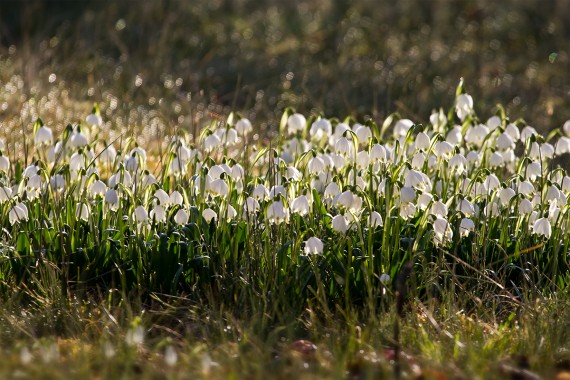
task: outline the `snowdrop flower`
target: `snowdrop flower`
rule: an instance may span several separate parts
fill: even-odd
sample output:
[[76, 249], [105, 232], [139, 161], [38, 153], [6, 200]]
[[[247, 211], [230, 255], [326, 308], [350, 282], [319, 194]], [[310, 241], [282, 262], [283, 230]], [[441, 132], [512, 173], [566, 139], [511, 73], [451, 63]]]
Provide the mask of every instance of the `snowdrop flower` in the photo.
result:
[[168, 204], [170, 199], [167, 193], [162, 189], [157, 189], [153, 195], [156, 199], [159, 205], [164, 205]]
[[570, 137], [570, 120], [567, 120], [564, 124], [562, 128], [563, 132], [568, 136]]
[[86, 221], [89, 219], [89, 213], [90, 213], [88, 205], [84, 203], [80, 203], [76, 205], [76, 209], [75, 214], [76, 218], [79, 219]]
[[383, 227], [383, 220], [381, 214], [376, 211], [372, 211], [369, 216], [368, 219], [367, 224], [369, 228]]
[[139, 206], [135, 209], [134, 214], [136, 222], [141, 223], [145, 223], [149, 220], [149, 216], [147, 211], [144, 206]]
[[104, 182], [103, 182], [99, 180], [95, 180], [90, 186], [89, 189], [90, 194], [94, 197], [99, 196], [104, 196], [107, 190], [107, 187]]
[[312, 237], [305, 241], [304, 252], [306, 255], [315, 254], [321, 254], [323, 253], [324, 245], [322, 241], [318, 238], [316, 237]]
[[274, 201], [267, 209], [267, 217], [268, 221], [272, 224], [280, 224], [284, 222], [287, 223], [289, 220], [289, 210], [285, 207], [281, 201]]
[[570, 153], [570, 138], [563, 136], [564, 137], [560, 137], [556, 144], [556, 146], [555, 151], [557, 155], [561, 155], [566, 153]]
[[254, 214], [260, 209], [260, 205], [258, 201], [254, 198], [253, 197], [249, 197], [245, 200], [244, 207], [244, 215], [247, 214]]
[[458, 145], [463, 141], [463, 137], [462, 128], [459, 126], [455, 126], [447, 133], [445, 141], [453, 145]]
[[402, 217], [402, 219], [407, 220], [414, 216], [416, 212], [416, 206], [412, 203], [401, 203], [400, 206], [400, 217]]
[[359, 169], [367, 169], [370, 163], [370, 159], [369, 155], [367, 151], [361, 151], [357, 153], [356, 162], [358, 170]]
[[105, 147], [101, 152], [99, 156], [99, 160], [105, 162], [111, 163], [115, 160], [117, 153], [116, 149], [112, 146], [114, 145], [110, 145]]
[[108, 189], [105, 195], [105, 202], [109, 207], [109, 208], [113, 210], [117, 210], [119, 202], [118, 192], [114, 189]]
[[442, 158], [445, 160], [449, 160], [451, 157], [453, 153], [454, 147], [453, 145], [446, 141], [440, 141], [435, 144], [435, 153], [438, 158]]
[[431, 203], [433, 199], [433, 195], [429, 193], [423, 193], [418, 196], [418, 199], [416, 203], [417, 208], [421, 210], [425, 210]]
[[457, 115], [462, 122], [465, 118], [473, 113], [473, 100], [471, 96], [467, 94], [460, 94], [456, 99], [456, 111]]
[[176, 190], [170, 195], [168, 202], [173, 205], [182, 205], [184, 201], [182, 194]]
[[51, 188], [55, 191], [59, 191], [63, 189], [65, 185], [65, 181], [64, 177], [60, 174], [56, 174], [50, 178], [50, 184]]
[[73, 134], [72, 135], [70, 141], [72, 146], [75, 148], [83, 147], [89, 144], [89, 141], [86, 135], [82, 133], [80, 129], [77, 129], [75, 133]]
[[353, 144], [345, 137], [341, 137], [335, 144], [335, 153], [346, 157], [351, 157], [353, 154]]
[[434, 241], [436, 245], [444, 245], [452, 240], [453, 236], [453, 233], [450, 226], [449, 222], [443, 218], [437, 217], [433, 223], [434, 233]]
[[460, 175], [461, 174], [465, 171], [467, 166], [467, 161], [466, 159], [463, 155], [459, 154], [455, 154], [449, 161], [449, 166], [452, 171], [452, 172], [456, 173]]
[[394, 127], [394, 131], [393, 134], [395, 138], [406, 136], [409, 130], [413, 127], [414, 123], [412, 120], [406, 119], [400, 119], [396, 124]]
[[288, 129], [288, 133], [290, 134], [294, 134], [298, 132], [302, 132], [304, 129], [306, 125], [306, 119], [302, 114], [296, 113], [289, 116], [287, 121]]
[[482, 124], [480, 124], [473, 127], [470, 127], [465, 135], [465, 141], [468, 143], [477, 147], [480, 147], [487, 136], [490, 132], [489, 128]]
[[329, 120], [324, 118], [315, 121], [311, 126], [309, 133], [313, 141], [319, 141], [332, 135], [332, 126]]
[[515, 143], [509, 133], [505, 132], [501, 134], [497, 137], [496, 144], [497, 149], [501, 150], [505, 150], [510, 148], [514, 148], [515, 144]]
[[334, 203], [337, 207], [341, 207], [345, 209], [345, 210], [349, 210], [354, 212], [358, 212], [362, 206], [362, 200], [359, 196], [354, 194], [349, 190], [339, 194], [335, 199]]
[[100, 115], [96, 112], [93, 112], [87, 116], [85, 120], [87, 124], [93, 127], [94, 126], [99, 127], [102, 125], [103, 121]]
[[35, 145], [38, 147], [52, 145], [53, 143], [53, 135], [52, 131], [49, 127], [43, 126], [41, 126], [36, 132], [34, 139]]
[[348, 230], [348, 223], [344, 215], [336, 215], [332, 220], [332, 227], [334, 231], [339, 232], [345, 234]]
[[534, 234], [541, 235], [545, 237], [547, 239], [551, 237], [552, 231], [551, 224], [548, 218], [538, 218], [534, 223], [532, 229]]
[[504, 162], [503, 156], [499, 153], [497, 152], [493, 152], [489, 160], [489, 165], [494, 168], [502, 166]]
[[202, 212], [202, 216], [204, 219], [208, 224], [213, 220], [215, 220], [216, 221], [218, 216], [216, 212], [210, 208], [207, 208]]
[[9, 220], [12, 225], [16, 223], [24, 220], [27, 221], [28, 219], [28, 210], [25, 204], [21, 202], [13, 206], [9, 213]]
[[245, 118], [242, 118], [236, 122], [235, 129], [238, 135], [242, 136], [246, 136], [247, 135], [253, 131], [253, 128], [251, 123], [249, 119]]
[[12, 189], [8, 187], [4, 186], [0, 186], [0, 204], [11, 199], [12, 193]]
[[540, 163], [536, 162], [532, 162], [526, 166], [526, 178], [531, 180], [532, 181], [533, 181], [538, 177], [542, 175], [542, 168]]
[[521, 198], [518, 208], [518, 212], [523, 215], [528, 215], [532, 213], [533, 211], [533, 206], [532, 202], [525, 198], [523, 198], [522, 200]]
[[511, 188], [504, 188], [499, 191], [499, 199], [501, 206], [507, 206], [510, 202], [512, 198], [516, 195], [515, 191]]
[[468, 217], [472, 216], [475, 212], [474, 205], [473, 207], [472, 203], [465, 199], [462, 199], [459, 204], [458, 210]]
[[310, 205], [308, 197], [304, 195], [301, 195], [293, 200], [291, 203], [291, 212], [296, 213], [302, 216], [307, 215], [310, 211]]
[[227, 221], [233, 220], [237, 215], [237, 213], [235, 209], [232, 205], [228, 204], [227, 203], [227, 207], [225, 210], [225, 214], [223, 215]]
[[269, 198], [269, 192], [267, 188], [262, 184], [258, 184], [254, 189], [252, 193], [253, 198], [254, 198], [259, 201]]
[[352, 129], [354, 133], [355, 133], [360, 144], [368, 144], [370, 138], [371, 140], [372, 136], [372, 132], [370, 128], [366, 126], [357, 123], [355, 124], [354, 124]]
[[179, 225], [183, 225], [188, 223], [189, 217], [188, 213], [183, 209], [179, 209], [175, 215], [174, 217], [174, 221]]
[[500, 117], [495, 115], [489, 118], [486, 123], [486, 124], [492, 132], [493, 131], [502, 125], [502, 121]]
[[308, 165], [308, 167], [309, 173], [314, 175], [318, 174], [322, 172], [326, 169], [325, 163], [321, 157], [317, 156], [318, 157], [313, 157], [309, 160]]
[[412, 202], [414, 201], [416, 197], [416, 193], [414, 189], [412, 187], [404, 186], [400, 191], [400, 198], [402, 202]]
[[229, 188], [225, 181], [222, 179], [215, 179], [208, 184], [207, 188], [207, 192], [211, 194], [211, 195], [215, 197], [220, 196], [225, 196], [229, 193]]
[[204, 139], [203, 143], [203, 147], [206, 152], [210, 152], [221, 145], [221, 141], [219, 137], [215, 134], [211, 134]]
[[438, 201], [432, 203], [429, 213], [439, 218], [442, 218], [447, 216], [448, 212], [447, 206], [442, 202], [438, 200]]
[[162, 205], [157, 205], [150, 211], [149, 216], [150, 220], [154, 220], [159, 223], [167, 221], [166, 220], [166, 212]]
[[460, 223], [459, 232], [461, 237], [466, 237], [472, 232], [475, 230], [475, 225], [473, 221], [469, 218], [463, 218]]
[[9, 171], [10, 166], [10, 162], [8, 158], [0, 154], [0, 171], [2, 171], [6, 173]]
[[370, 151], [370, 161], [373, 163], [381, 162], [385, 162], [387, 157], [386, 150], [383, 146], [379, 144], [374, 144], [376, 145], [373, 145]]
[[538, 133], [534, 128], [530, 126], [527, 126], [523, 128], [523, 129], [520, 133], [520, 138], [523, 143], [526, 143], [527, 139], [531, 137], [533, 135], [538, 135]]

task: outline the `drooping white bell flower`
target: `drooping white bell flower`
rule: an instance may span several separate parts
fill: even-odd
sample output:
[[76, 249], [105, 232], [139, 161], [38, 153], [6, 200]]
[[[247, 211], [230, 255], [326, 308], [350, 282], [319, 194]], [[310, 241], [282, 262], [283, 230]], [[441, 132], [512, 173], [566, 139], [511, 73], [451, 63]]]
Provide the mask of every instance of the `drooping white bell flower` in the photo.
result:
[[433, 199], [433, 194], [424, 192], [419, 195], [416, 204], [417, 208], [421, 210], [426, 210], [427, 208], [431, 203]]
[[76, 218], [82, 220], [86, 221], [89, 219], [90, 211], [88, 205], [84, 203], [78, 203], [76, 206], [75, 214]]
[[222, 179], [215, 179], [208, 184], [206, 191], [214, 197], [221, 196], [225, 196], [229, 193], [229, 188], [225, 181]]
[[50, 178], [50, 184], [51, 188], [55, 191], [60, 191], [64, 189], [65, 185], [65, 178], [60, 174], [56, 174]]
[[570, 153], [570, 138], [563, 136], [561, 137], [560, 137], [556, 144], [556, 146], [555, 151], [557, 155], [561, 155], [566, 153]]
[[254, 198], [253, 197], [249, 197], [245, 199], [244, 208], [244, 214], [254, 214], [260, 209], [260, 205], [258, 201]]
[[202, 216], [209, 225], [212, 220], [217, 221], [218, 216], [216, 212], [210, 208], [206, 208], [208, 209], [204, 209], [202, 213]]
[[149, 217], [148, 213], [145, 207], [141, 205], [136, 208], [134, 212], [135, 220], [138, 223], [144, 223], [148, 222], [149, 218]]
[[96, 113], [92, 113], [88, 115], [85, 120], [87, 124], [93, 127], [96, 126], [96, 127], [100, 127], [103, 123], [103, 121], [100, 115]]
[[306, 255], [315, 254], [322, 254], [324, 249], [324, 245], [323, 243], [319, 238], [315, 237], [310, 237], [309, 239], [305, 241], [304, 246], [304, 252]]
[[94, 197], [99, 196], [104, 196], [107, 190], [107, 187], [104, 182], [99, 180], [96, 180], [90, 185], [89, 190], [90, 195]]
[[463, 218], [460, 223], [459, 232], [460, 237], [465, 237], [469, 236], [469, 234], [475, 230], [475, 223], [469, 218]]
[[238, 135], [242, 136], [246, 136], [247, 135], [253, 131], [253, 127], [249, 119], [245, 118], [242, 118], [236, 122], [235, 129]]
[[444, 245], [452, 241], [453, 236], [453, 232], [449, 223], [446, 219], [437, 216], [433, 223], [434, 235], [434, 241], [436, 245]]
[[501, 206], [507, 206], [510, 202], [512, 198], [516, 195], [515, 191], [512, 188], [508, 187], [504, 188], [499, 191], [499, 199]]
[[208, 136], [203, 140], [203, 147], [206, 152], [210, 152], [215, 149], [221, 145], [221, 141], [219, 137], [215, 134], [212, 134]]
[[361, 145], [363, 144], [366, 145], [372, 137], [372, 133], [371, 129], [367, 126], [362, 125], [358, 123], [357, 123], [353, 125], [352, 129], [353, 131], [356, 135], [358, 140]]
[[150, 211], [149, 216], [150, 220], [154, 220], [158, 223], [165, 222], [166, 220], [166, 212], [162, 205], [157, 205]]
[[53, 144], [53, 135], [52, 130], [48, 127], [45, 126], [41, 126], [36, 132], [34, 139], [35, 145], [38, 147], [44, 146], [48, 146]]
[[294, 134], [298, 132], [302, 132], [304, 129], [306, 125], [306, 119], [304, 115], [297, 113], [296, 113], [289, 116], [287, 121], [288, 131], [289, 134]]
[[408, 186], [404, 186], [400, 191], [400, 198], [401, 202], [411, 202], [415, 201], [416, 197], [416, 193], [414, 189], [413, 188]]
[[332, 134], [332, 126], [329, 120], [324, 118], [315, 121], [311, 126], [309, 133], [313, 141], [320, 141], [324, 138], [329, 138]]
[[28, 219], [28, 210], [26, 205], [22, 202], [19, 203], [13, 206], [9, 213], [9, 220], [12, 225], [18, 222], [23, 221], [27, 221]]
[[332, 220], [332, 227], [334, 231], [338, 232], [343, 233], [343, 234], [347, 232], [349, 226], [345, 216], [341, 215], [336, 215]]
[[489, 128], [483, 124], [479, 124], [468, 129], [465, 135], [465, 141], [470, 144], [476, 147], [480, 147], [487, 136], [490, 132]]
[[368, 219], [367, 224], [369, 228], [383, 227], [383, 220], [381, 214], [376, 211], [372, 211], [369, 216]]
[[9, 187], [4, 186], [0, 186], [0, 204], [5, 202], [11, 199], [12, 193], [12, 189]]
[[271, 203], [267, 209], [267, 218], [270, 223], [275, 224], [287, 223], [289, 220], [289, 210], [284, 206], [283, 202], [279, 201], [274, 201], [276, 202]]
[[395, 138], [398, 138], [406, 135], [411, 128], [413, 127], [414, 123], [412, 120], [406, 119], [399, 119], [394, 128], [393, 134]]
[[570, 137], [570, 120], [567, 120], [564, 124], [562, 128], [563, 133], [564, 132], [566, 136]]
[[457, 115], [462, 122], [465, 118], [473, 113], [473, 100], [471, 96], [467, 94], [460, 94], [456, 99], [456, 111]]
[[539, 235], [541, 235], [548, 239], [551, 235], [552, 233], [552, 229], [550, 221], [546, 218], [538, 218], [534, 223], [532, 227], [533, 233]]
[[411, 218], [415, 215], [416, 211], [416, 207], [413, 203], [407, 202], [409, 203], [400, 203], [399, 212], [400, 210], [400, 217], [402, 217], [402, 219], [407, 220]]
[[179, 225], [182, 225], [187, 224], [188, 220], [189, 220], [189, 216], [186, 210], [182, 209], [179, 209], [175, 215], [174, 217], [174, 221]]
[[308, 197], [304, 195], [301, 195], [293, 200], [291, 203], [291, 211], [292, 213], [296, 213], [302, 216], [307, 215], [310, 211], [310, 203]]
[[119, 203], [119, 197], [117, 191], [114, 189], [108, 189], [106, 193], [105, 194], [105, 202], [109, 208], [113, 210], [117, 210]]
[[9, 170], [10, 166], [10, 162], [8, 158], [6, 156], [0, 155], [0, 171], [7, 173]]
[[317, 156], [311, 158], [308, 163], [308, 169], [309, 173], [315, 175], [320, 173], [324, 171], [326, 167], [325, 163], [321, 157]]
[[267, 188], [262, 184], [258, 184], [254, 189], [252, 193], [252, 197], [259, 201], [262, 201], [269, 198], [269, 192]]
[[173, 205], [182, 205], [184, 201], [182, 194], [176, 190], [170, 195], [169, 199], [169, 203]]
[[522, 199], [521, 199], [518, 207], [518, 211], [520, 214], [527, 215], [531, 214], [533, 211], [533, 205], [531, 201], [525, 198], [524, 198]]

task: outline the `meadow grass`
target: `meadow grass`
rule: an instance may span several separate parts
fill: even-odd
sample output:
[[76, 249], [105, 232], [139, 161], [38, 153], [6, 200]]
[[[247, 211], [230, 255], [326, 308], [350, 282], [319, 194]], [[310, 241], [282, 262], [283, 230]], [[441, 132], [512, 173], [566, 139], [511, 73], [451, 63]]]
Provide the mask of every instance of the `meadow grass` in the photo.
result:
[[3, 230], [0, 284], [3, 305], [0, 322], [5, 364], [0, 370], [8, 377], [114, 377], [153, 378], [236, 377], [473, 378], [562, 375], [569, 365], [568, 300], [568, 199], [570, 176], [557, 163], [570, 153], [570, 123], [543, 136], [521, 119], [512, 119], [500, 105], [489, 118], [479, 117], [461, 81], [453, 105], [432, 112], [429, 124], [419, 124], [394, 113], [380, 122], [300, 114], [288, 107], [281, 117], [278, 137], [259, 140], [250, 121], [236, 113], [215, 117], [196, 137], [180, 129], [149, 150], [125, 133], [111, 138], [97, 104], [82, 122], [67, 125], [59, 135], [37, 115], [31, 133], [22, 142], [25, 152], [2, 147], [0, 192]]

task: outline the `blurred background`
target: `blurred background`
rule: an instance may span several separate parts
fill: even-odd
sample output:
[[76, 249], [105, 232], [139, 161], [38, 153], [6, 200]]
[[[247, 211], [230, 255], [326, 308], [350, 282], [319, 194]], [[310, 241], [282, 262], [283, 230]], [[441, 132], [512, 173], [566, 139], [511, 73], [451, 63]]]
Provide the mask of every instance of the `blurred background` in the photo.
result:
[[474, 97], [476, 111], [484, 121], [495, 112], [495, 104], [502, 103], [514, 119], [521, 117], [541, 132], [560, 127], [570, 116], [570, 0], [462, 0], [384, 1], [298, 0], [116, 1], [76, 0], [72, 1], [2, 0], [0, 4], [0, 121], [6, 134], [27, 135], [33, 117], [40, 116], [55, 129], [79, 120], [89, 113], [94, 102], [99, 103], [110, 130], [138, 133], [144, 141], [180, 127], [194, 134], [214, 117], [236, 110], [251, 119], [260, 133], [276, 133], [281, 112], [288, 106], [306, 114], [323, 113], [328, 116], [382, 119], [395, 110], [417, 122], [427, 122], [432, 109], [453, 107], [455, 87], [463, 76], [467, 92]]

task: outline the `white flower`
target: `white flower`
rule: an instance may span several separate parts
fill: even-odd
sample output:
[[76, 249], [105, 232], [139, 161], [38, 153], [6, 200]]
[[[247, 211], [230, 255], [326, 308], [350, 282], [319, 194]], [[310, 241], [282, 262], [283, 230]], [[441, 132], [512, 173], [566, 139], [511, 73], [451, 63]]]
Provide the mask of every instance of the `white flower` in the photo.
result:
[[316, 141], [319, 141], [332, 135], [332, 126], [329, 120], [324, 118], [322, 118], [312, 123], [309, 133], [312, 139]]
[[267, 188], [262, 184], [258, 184], [254, 189], [252, 193], [253, 198], [254, 198], [259, 201], [269, 198], [269, 192]]
[[207, 192], [209, 192], [212, 196], [216, 197], [217, 196], [225, 196], [228, 194], [229, 188], [225, 181], [222, 179], [215, 179], [208, 184], [207, 188]]
[[290, 134], [294, 134], [298, 132], [302, 132], [304, 129], [306, 125], [306, 119], [302, 114], [296, 113], [289, 116], [287, 121], [288, 129], [288, 133]]
[[412, 203], [401, 203], [400, 206], [400, 216], [405, 220], [407, 220], [414, 216], [416, 212], [416, 206]]
[[556, 148], [555, 150], [557, 155], [561, 155], [570, 152], [570, 138], [563, 136], [564, 137], [560, 137], [556, 144]]
[[348, 230], [348, 223], [344, 215], [336, 215], [332, 220], [332, 227], [334, 231], [339, 232], [345, 234]]
[[447, 216], [448, 212], [447, 206], [442, 202], [438, 200], [438, 201], [432, 203], [429, 213], [439, 218], [442, 218]]
[[400, 191], [400, 198], [401, 202], [412, 202], [414, 201], [416, 197], [416, 193], [414, 189], [413, 188], [408, 186], [404, 186]]
[[443, 158], [445, 160], [449, 160], [451, 157], [454, 149], [453, 145], [446, 141], [441, 141], [436, 143], [434, 148], [436, 156], [439, 158]]
[[202, 216], [204, 219], [208, 224], [213, 220], [215, 220], [216, 221], [218, 217], [216, 212], [210, 208], [208, 208], [204, 210], [203, 209]]
[[245, 202], [244, 207], [244, 213], [250, 214], [254, 214], [255, 213], [259, 210], [260, 206], [259, 202], [254, 198], [252, 197], [248, 197]]
[[324, 171], [326, 167], [325, 163], [321, 157], [317, 156], [310, 159], [308, 163], [308, 167], [309, 173], [314, 174], [312, 175], [318, 174]]
[[189, 219], [189, 216], [185, 209], [179, 209], [177, 213], [176, 213], [174, 217], [174, 221], [179, 225], [183, 225], [187, 223]]
[[139, 206], [135, 209], [134, 213], [136, 222], [140, 223], [144, 223], [148, 221], [149, 220], [149, 216], [147, 211], [143, 206]]
[[173, 205], [182, 205], [184, 201], [183, 197], [181, 193], [175, 190], [170, 196], [169, 199], [169, 203]]
[[2, 171], [6, 173], [9, 171], [10, 166], [10, 162], [8, 158], [0, 155], [0, 171]]
[[28, 210], [25, 204], [21, 202], [13, 206], [9, 213], [9, 220], [12, 225], [23, 220], [28, 220]]
[[114, 187], [120, 183], [126, 187], [130, 187], [132, 183], [132, 178], [131, 174], [127, 171], [120, 171], [110, 177], [108, 183], [109, 183], [109, 187]]
[[466, 237], [470, 234], [469, 233], [474, 231], [475, 227], [475, 225], [473, 221], [469, 218], [463, 218], [460, 223], [459, 232], [460, 236], [462, 237]]
[[82, 147], [88, 145], [89, 143], [87, 136], [80, 131], [76, 131], [71, 137], [70, 141], [72, 146], [76, 148]]
[[35, 144], [37, 146], [51, 145], [53, 142], [53, 135], [52, 130], [48, 127], [44, 126], [41, 126], [37, 131], [34, 138]]
[[220, 138], [215, 134], [211, 134], [204, 139], [203, 143], [203, 147], [206, 152], [210, 152], [219, 146], [220, 146], [221, 142]]
[[58, 191], [63, 190], [63, 189], [65, 185], [65, 180], [62, 174], [56, 174], [50, 178], [50, 184], [52, 188], [54, 191]]
[[490, 131], [488, 127], [482, 124], [480, 124], [469, 128], [465, 136], [465, 140], [466, 142], [475, 146], [480, 147]]
[[370, 161], [373, 163], [381, 162], [385, 162], [387, 157], [386, 150], [383, 146], [379, 144], [374, 144], [376, 145], [373, 145], [370, 151]]
[[527, 126], [523, 128], [523, 129], [520, 133], [520, 138], [523, 143], [526, 143], [527, 139], [531, 137], [530, 136], [534, 135], [538, 135], [537, 131], [532, 127], [531, 126]]
[[291, 212], [296, 213], [297, 213], [302, 216], [307, 215], [310, 211], [310, 203], [308, 197], [304, 195], [301, 195], [293, 200], [291, 203]]
[[162, 206], [161, 205], [157, 205], [150, 211], [149, 216], [150, 220], [154, 220], [159, 223], [161, 222], [165, 222], [166, 220], [166, 212]]
[[315, 254], [321, 254], [323, 253], [324, 245], [322, 241], [318, 238], [316, 237], [312, 237], [305, 241], [304, 252], [306, 255]]
[[547, 218], [538, 218], [534, 223], [532, 228], [534, 234], [542, 235], [546, 238], [549, 239], [552, 233], [552, 230], [550, 222]]
[[417, 199], [416, 206], [421, 210], [425, 210], [432, 201], [433, 199], [433, 195], [429, 193], [423, 193], [418, 196], [418, 201]]
[[112, 189], [108, 189], [105, 195], [105, 202], [111, 209], [115, 210], [118, 208], [119, 200], [118, 194], [116, 190]]
[[335, 146], [335, 153], [346, 157], [352, 157], [353, 151], [353, 144], [345, 137], [341, 137], [340, 139], [336, 141]]
[[354, 124], [352, 129], [354, 133], [355, 133], [360, 144], [368, 144], [370, 138], [371, 140], [372, 136], [372, 132], [370, 128], [366, 126], [357, 123], [355, 124]]
[[106, 193], [107, 189], [107, 187], [104, 182], [103, 182], [99, 180], [95, 180], [91, 185], [90, 184], [89, 191], [92, 197], [98, 196], [102, 196]]
[[0, 186], [0, 203], [2, 203], [11, 199], [12, 193], [12, 189], [8, 187], [2, 186]]
[[376, 211], [372, 211], [369, 216], [368, 219], [367, 223], [368, 227], [372, 228], [381, 227], [383, 226], [383, 220], [380, 214]]
[[95, 126], [99, 127], [101, 126], [103, 122], [101, 116], [95, 113], [92, 113], [88, 115], [85, 120], [87, 124], [91, 126]]
[[499, 191], [499, 198], [501, 206], [507, 206], [511, 200], [516, 194], [514, 190], [511, 188], [504, 188]]
[[249, 119], [245, 118], [242, 118], [236, 122], [235, 129], [237, 133], [241, 136], [245, 136], [250, 133], [253, 129], [252, 125]]
[[534, 181], [537, 177], [542, 175], [542, 168], [540, 163], [536, 162], [532, 162], [527, 165], [526, 170], [526, 178], [532, 180], [530, 181]]
[[459, 119], [463, 121], [467, 116], [473, 114], [473, 100], [471, 96], [467, 94], [460, 94], [456, 100], [456, 112]]
[[434, 238], [436, 245], [444, 245], [452, 240], [453, 236], [453, 233], [450, 226], [449, 222], [443, 218], [437, 217], [433, 223], [434, 233]]
[[568, 136], [570, 137], [570, 120], [567, 120], [564, 124], [562, 128], [563, 132]]
[[475, 211], [474, 207], [471, 202], [465, 199], [462, 199], [459, 204], [458, 210], [462, 212], [465, 216], [469, 217], [475, 213]]
[[496, 147], [500, 150], [505, 150], [510, 148], [514, 148], [515, 144], [515, 143], [509, 133], [505, 132], [501, 134], [497, 137], [496, 143]]
[[105, 149], [101, 152], [99, 156], [99, 160], [106, 162], [112, 163], [115, 159], [117, 154], [116, 149], [111, 145], [105, 147]]
[[86, 221], [90, 218], [89, 217], [90, 211], [88, 205], [84, 203], [80, 203], [76, 205], [76, 209], [75, 214], [76, 218]]
[[532, 202], [527, 199], [522, 198], [519, 204], [518, 211], [520, 214], [527, 215], [531, 214], [533, 211], [533, 206]]
[[488, 119], [486, 124], [489, 128], [492, 131], [498, 128], [502, 123], [502, 121], [500, 117], [495, 115], [496, 116], [493, 116]]
[[285, 207], [281, 201], [274, 201], [267, 209], [267, 218], [270, 223], [275, 224], [280, 224], [284, 222], [287, 223], [289, 220], [289, 210]]
[[413, 127], [414, 123], [412, 120], [406, 119], [400, 119], [396, 124], [394, 127], [394, 131], [393, 133], [394, 137], [398, 138], [399, 137], [406, 136], [409, 130]]

